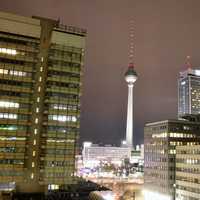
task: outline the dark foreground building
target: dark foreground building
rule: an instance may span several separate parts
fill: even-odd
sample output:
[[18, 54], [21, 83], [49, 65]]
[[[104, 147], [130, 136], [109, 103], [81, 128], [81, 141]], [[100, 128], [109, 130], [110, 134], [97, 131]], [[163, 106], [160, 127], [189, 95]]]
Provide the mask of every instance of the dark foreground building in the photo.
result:
[[58, 21], [36, 17], [31, 18], [0, 12], [0, 190], [8, 190], [17, 189], [17, 191], [34, 192], [38, 192], [50, 189], [57, 189], [62, 186], [70, 184], [77, 183], [74, 177], [75, 165], [75, 156], [77, 141], [79, 136], [80, 116], [81, 76], [82, 72], [86, 31], [82, 29], [74, 27], [61, 25]]

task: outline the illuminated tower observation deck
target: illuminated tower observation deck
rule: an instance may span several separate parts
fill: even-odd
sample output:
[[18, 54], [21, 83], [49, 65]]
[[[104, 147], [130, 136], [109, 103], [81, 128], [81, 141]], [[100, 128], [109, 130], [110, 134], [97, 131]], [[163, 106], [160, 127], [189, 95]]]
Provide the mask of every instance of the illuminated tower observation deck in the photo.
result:
[[126, 142], [127, 146], [132, 147], [133, 147], [133, 90], [134, 84], [138, 77], [136, 71], [135, 72], [133, 63], [130, 63], [128, 69], [125, 74], [125, 79], [128, 84], [128, 99], [127, 114], [127, 118], [126, 135]]

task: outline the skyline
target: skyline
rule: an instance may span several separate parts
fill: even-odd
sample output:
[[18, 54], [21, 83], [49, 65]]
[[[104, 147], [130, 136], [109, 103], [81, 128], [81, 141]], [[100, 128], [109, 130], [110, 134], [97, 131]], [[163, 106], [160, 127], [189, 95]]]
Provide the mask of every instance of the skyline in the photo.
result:
[[[47, 7], [44, 1], [34, 1], [35, 6], [28, 2], [22, 0], [17, 2], [8, 0], [1, 3], [1, 10], [27, 16], [38, 15], [58, 19], [65, 24], [79, 26], [88, 30], [86, 59], [84, 73], [84, 82], [82, 102], [81, 140], [90, 140], [94, 142], [115, 143], [119, 143], [121, 139], [125, 138], [127, 95], [126, 84], [124, 81], [124, 73], [128, 66], [129, 32], [129, 22], [130, 18], [134, 19], [136, 26], [136, 34], [135, 43], [136, 55], [134, 56], [136, 65], [136, 69], [140, 77], [136, 84], [134, 102], [134, 113], [135, 123], [134, 136], [137, 140], [135, 144], [142, 142], [143, 134], [143, 128], [145, 123], [170, 118], [176, 118], [177, 114], [177, 98], [178, 94], [177, 81], [178, 73], [185, 69], [184, 63], [187, 55], [191, 55], [191, 61], [193, 66], [198, 66], [200, 62], [200, 58], [198, 58], [198, 50], [200, 45], [199, 38], [200, 28], [198, 27], [200, 16], [198, 9], [200, 2], [193, 0], [193, 4], [185, 0], [183, 1], [170, 2], [160, 1], [156, 3], [152, 0], [151, 1], [126, 1], [126, 3], [121, 3], [114, 1], [107, 2], [105, 10], [103, 3], [106, 1], [89, 1], [84, 3], [79, 0], [74, 2], [70, 1], [66, 3], [63, 1], [50, 1]], [[40, 5], [41, 10], [38, 10], [38, 5]], [[45, 6], [45, 10], [41, 9]]]

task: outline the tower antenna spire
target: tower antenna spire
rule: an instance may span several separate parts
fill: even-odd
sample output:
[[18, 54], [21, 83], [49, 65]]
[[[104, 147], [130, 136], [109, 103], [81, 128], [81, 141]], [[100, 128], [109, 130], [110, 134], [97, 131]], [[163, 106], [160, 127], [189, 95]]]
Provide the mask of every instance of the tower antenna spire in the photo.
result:
[[129, 67], [133, 67], [134, 69], [134, 35], [135, 37], [134, 32], [134, 22], [131, 18], [130, 22], [129, 39], [130, 44], [129, 45]]
[[192, 65], [190, 61], [191, 60], [191, 56], [187, 56], [186, 59], [186, 60], [185, 64], [188, 69], [192, 69]]

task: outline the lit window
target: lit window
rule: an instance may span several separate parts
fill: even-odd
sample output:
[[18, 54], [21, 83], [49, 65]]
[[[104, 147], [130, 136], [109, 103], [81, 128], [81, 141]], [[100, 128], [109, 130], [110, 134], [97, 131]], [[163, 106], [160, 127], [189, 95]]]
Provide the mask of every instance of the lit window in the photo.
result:
[[2, 48], [0, 48], [0, 53], [2, 53], [12, 55], [16, 55], [17, 53], [18, 52], [14, 49]]
[[37, 106], [36, 111], [37, 114], [39, 112], [39, 108]]
[[35, 164], [36, 163], [32, 162], [32, 166], [34, 169], [35, 165]]
[[39, 80], [40, 83], [42, 81], [42, 77], [40, 75]]
[[8, 70], [4, 69], [0, 69], [0, 74], [8, 74]]
[[5, 113], [0, 113], [0, 118], [9, 119], [17, 119], [17, 114]]
[[36, 154], [36, 151], [33, 151], [32, 154], [34, 158]]
[[17, 76], [26, 76], [28, 74], [25, 72], [12, 70], [11, 69], [9, 74]]
[[36, 140], [34, 138], [33, 145], [36, 145]]
[[43, 56], [42, 58], [41, 56], [41, 62], [45, 61], [44, 60]]
[[41, 91], [41, 87], [39, 85], [38, 90], [39, 93]]
[[23, 137], [8, 137], [0, 136], [0, 140], [1, 140], [5, 141], [3, 140], [12, 141], [24, 141], [27, 139]]
[[36, 136], [37, 132], [37, 129], [34, 129], [34, 133]]
[[37, 97], [37, 102], [40, 102], [40, 97]]
[[40, 72], [42, 72], [43, 71], [43, 67], [40, 67]]
[[7, 108], [19, 108], [19, 103], [17, 103], [6, 101], [0, 101], [0, 107]]
[[76, 122], [77, 120], [78, 119], [74, 116], [70, 116], [60, 115], [49, 115], [49, 119], [52, 120], [64, 122], [69, 121]]
[[38, 122], [38, 118], [36, 118], [35, 121], [36, 125]]
[[35, 178], [34, 177], [34, 173], [31, 173], [31, 179]]

